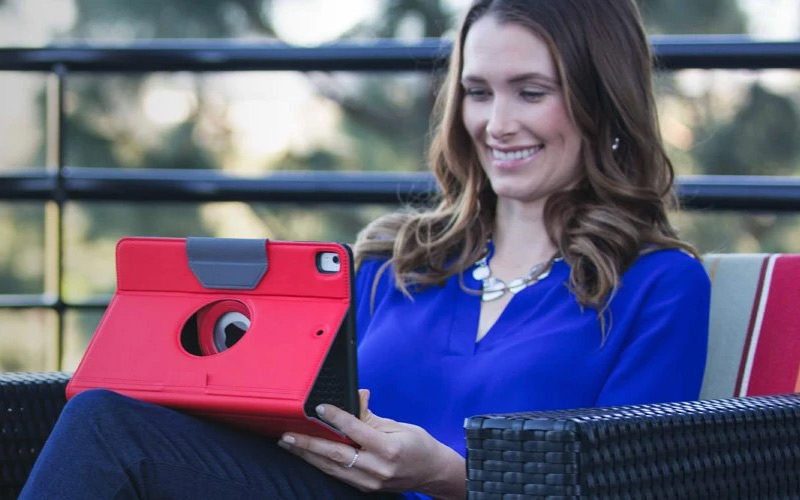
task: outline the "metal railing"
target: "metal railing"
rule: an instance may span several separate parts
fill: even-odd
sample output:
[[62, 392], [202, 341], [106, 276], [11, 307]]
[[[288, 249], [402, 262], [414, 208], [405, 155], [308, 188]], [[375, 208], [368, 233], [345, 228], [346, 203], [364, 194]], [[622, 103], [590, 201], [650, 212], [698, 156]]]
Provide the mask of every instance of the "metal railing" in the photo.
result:
[[[436, 184], [432, 174], [424, 172], [334, 172], [300, 171], [274, 172], [254, 177], [234, 176], [215, 170], [84, 168], [65, 167], [57, 171], [35, 170], [0, 173], [0, 200], [27, 200], [42, 201], [55, 200], [60, 195], [64, 200], [87, 201], [101, 201], [222, 202], [227, 201], [392, 204], [429, 197], [436, 194]], [[676, 191], [684, 209], [770, 211], [800, 211], [800, 177], [726, 175], [682, 176], [676, 180]]]
[[[66, 142], [64, 92], [70, 73], [116, 73], [264, 71], [288, 70], [305, 71], [352, 71], [363, 72], [438, 71], [444, 67], [451, 48], [451, 43], [437, 39], [411, 43], [383, 40], [360, 43], [340, 43], [314, 48], [301, 48], [278, 44], [258, 44], [229, 41], [173, 41], [139, 42], [124, 46], [75, 44], [36, 48], [0, 48], [0, 71], [45, 72], [49, 74], [47, 97], [47, 167], [0, 173], [0, 200], [34, 200], [48, 202], [46, 239], [55, 256], [55, 292], [38, 295], [0, 295], [0, 308], [49, 308], [57, 312], [57, 357], [60, 370], [63, 354], [64, 313], [71, 309], [103, 309], [108, 302], [104, 298], [68, 304], [63, 298], [63, 204], [71, 200], [114, 201], [165, 201], [194, 202], [229, 201], [347, 203], [392, 203], [434, 194], [436, 187], [429, 173], [283, 172], [252, 178], [234, 177], [218, 171], [192, 170], [81, 168], [64, 164], [64, 146]], [[662, 70], [699, 69], [800, 69], [800, 41], [778, 42], [755, 41], [741, 36], [662, 36], [651, 38], [657, 68]], [[800, 211], [800, 178], [767, 176], [702, 176], [678, 178], [677, 191], [682, 203], [687, 208], [778, 211]]]
[[[194, 72], [287, 70], [306, 71], [354, 71], [363, 72], [386, 71], [427, 71], [443, 67], [452, 48], [451, 42], [437, 39], [426, 39], [415, 43], [405, 43], [392, 40], [378, 40], [362, 43], [338, 43], [317, 47], [302, 48], [276, 43], [255, 43], [231, 41], [159, 41], [137, 42], [122, 46], [81, 44], [52, 46], [43, 48], [0, 48], [0, 70], [54, 72], [60, 67], [69, 72], [159, 72], [190, 71]], [[771, 42], [754, 40], [744, 36], [715, 35], [699, 36], [667, 35], [650, 37], [657, 66], [661, 70], [697, 69], [800, 69], [800, 41]]]

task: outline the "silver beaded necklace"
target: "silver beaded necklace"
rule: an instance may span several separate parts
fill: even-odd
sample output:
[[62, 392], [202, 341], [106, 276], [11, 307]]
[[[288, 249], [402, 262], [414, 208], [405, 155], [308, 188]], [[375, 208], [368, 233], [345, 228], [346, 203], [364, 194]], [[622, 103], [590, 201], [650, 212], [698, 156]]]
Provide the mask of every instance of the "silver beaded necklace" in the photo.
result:
[[[487, 254], [475, 263], [475, 268], [472, 272], [472, 277], [476, 280], [482, 282], [482, 290], [481, 301], [488, 302], [498, 299], [504, 295], [507, 291], [515, 294], [543, 279], [548, 276], [552, 267], [551, 261], [541, 262], [534, 265], [526, 275], [513, 279], [507, 284], [502, 280], [493, 276], [489, 264], [489, 260], [494, 252], [487, 249]], [[554, 262], [562, 259], [556, 258], [552, 260]]]

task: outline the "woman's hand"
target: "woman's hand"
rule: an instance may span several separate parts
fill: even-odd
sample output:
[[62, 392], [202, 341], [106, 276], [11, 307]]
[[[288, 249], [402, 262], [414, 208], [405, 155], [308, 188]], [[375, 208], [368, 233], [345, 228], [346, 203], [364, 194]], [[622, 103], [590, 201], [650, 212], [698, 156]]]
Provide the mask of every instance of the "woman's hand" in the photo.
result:
[[319, 405], [318, 410], [319, 417], [339, 430], [362, 447], [357, 450], [352, 446], [320, 438], [293, 433], [286, 433], [278, 444], [324, 472], [341, 480], [364, 492], [385, 491], [400, 492], [408, 490], [422, 492], [437, 498], [465, 498], [465, 460], [452, 449], [436, 440], [420, 427], [376, 416], [367, 409], [368, 391], [360, 389], [361, 409], [361, 419], [331, 405]]

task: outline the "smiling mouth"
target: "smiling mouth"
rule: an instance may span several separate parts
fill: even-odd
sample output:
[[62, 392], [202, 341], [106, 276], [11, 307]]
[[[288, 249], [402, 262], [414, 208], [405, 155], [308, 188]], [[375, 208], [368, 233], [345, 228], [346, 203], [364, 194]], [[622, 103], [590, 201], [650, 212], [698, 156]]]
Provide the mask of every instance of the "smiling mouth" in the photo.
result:
[[544, 146], [536, 146], [531, 148], [522, 149], [514, 151], [502, 151], [489, 147], [491, 159], [499, 161], [513, 161], [524, 160], [532, 157], [544, 148]]

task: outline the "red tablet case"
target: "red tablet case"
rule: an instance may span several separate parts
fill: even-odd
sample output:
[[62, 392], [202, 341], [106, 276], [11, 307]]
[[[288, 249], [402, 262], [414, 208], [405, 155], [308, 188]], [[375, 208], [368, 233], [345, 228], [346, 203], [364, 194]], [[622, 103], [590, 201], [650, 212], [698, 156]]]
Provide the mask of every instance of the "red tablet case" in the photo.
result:
[[[346, 437], [314, 417], [315, 398], [324, 401], [326, 389], [344, 395], [342, 404], [357, 414], [355, 371], [352, 259], [349, 248], [341, 244], [202, 238], [178, 239], [156, 238], [125, 238], [117, 244], [117, 289], [67, 389], [68, 398], [86, 389], [105, 388], [139, 399], [235, 424], [274, 437], [287, 430], [348, 442]], [[206, 305], [225, 300], [239, 301], [249, 311], [250, 327], [239, 341], [221, 353], [205, 356], [190, 354], [181, 342], [181, 334], [188, 321]], [[341, 264], [341, 271], [330, 275], [319, 271], [316, 259], [320, 252], [336, 252]], [[331, 359], [325, 362], [337, 337], [339, 346], [352, 355], [352, 360]], [[332, 380], [320, 380], [324, 364], [337, 373], [348, 373], [348, 377], [334, 376]]]

